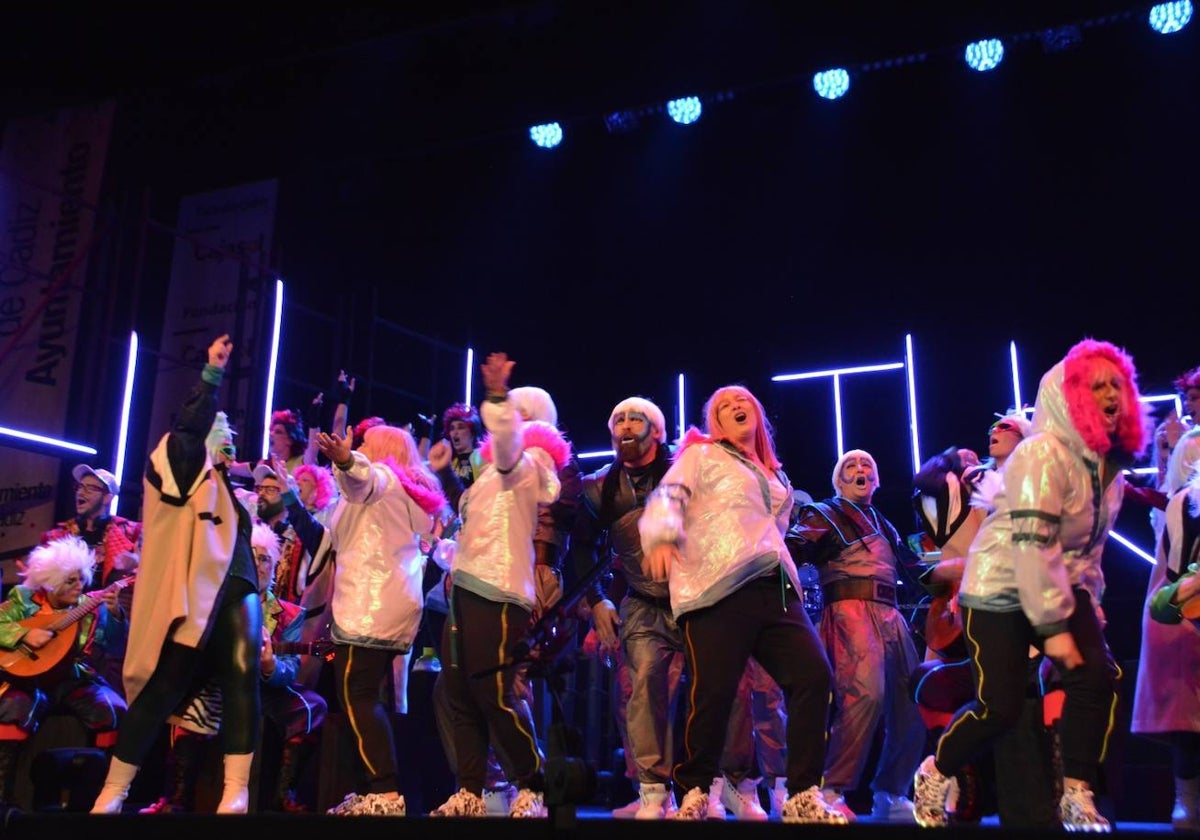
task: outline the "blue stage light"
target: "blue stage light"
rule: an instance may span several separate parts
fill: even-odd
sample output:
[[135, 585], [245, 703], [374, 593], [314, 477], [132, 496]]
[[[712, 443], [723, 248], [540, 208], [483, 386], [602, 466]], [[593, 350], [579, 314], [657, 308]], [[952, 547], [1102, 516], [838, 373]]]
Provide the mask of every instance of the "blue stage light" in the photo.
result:
[[668, 114], [672, 120], [679, 124], [684, 125], [692, 124], [700, 118], [702, 111], [701, 100], [695, 95], [669, 101], [666, 106]]
[[1191, 20], [1193, 13], [1193, 4], [1188, 0], [1178, 0], [1174, 2], [1167, 2], [1154, 5], [1149, 12], [1149, 23], [1152, 29], [1161, 34], [1170, 34], [1181, 31]]
[[835, 100], [846, 94], [850, 85], [850, 77], [848, 71], [842, 68], [834, 68], [816, 73], [813, 77], [813, 88], [818, 95], [828, 100]]
[[529, 130], [529, 135], [531, 139], [537, 146], [547, 149], [553, 148], [559, 145], [563, 138], [563, 131], [561, 126], [557, 121], [545, 124], [532, 126]]
[[992, 38], [977, 41], [967, 45], [964, 56], [967, 64], [974, 70], [981, 72], [993, 70], [1000, 64], [1004, 56], [1004, 46], [1000, 40]]

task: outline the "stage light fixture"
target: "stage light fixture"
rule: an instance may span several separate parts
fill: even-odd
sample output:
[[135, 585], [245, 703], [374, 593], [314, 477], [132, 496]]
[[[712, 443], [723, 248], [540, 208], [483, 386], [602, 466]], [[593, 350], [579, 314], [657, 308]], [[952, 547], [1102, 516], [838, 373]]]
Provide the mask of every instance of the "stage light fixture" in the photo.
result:
[[1178, 32], [1188, 25], [1193, 15], [1193, 3], [1189, 0], [1178, 0], [1174, 2], [1159, 3], [1151, 7], [1148, 18], [1150, 27], [1156, 32], [1166, 35]]
[[702, 113], [702, 105], [699, 97], [690, 96], [668, 101], [666, 107], [668, 114], [673, 121], [682, 125], [689, 125], [695, 123], [700, 117]]
[[1065, 52], [1074, 48], [1082, 42], [1082, 31], [1078, 24], [1068, 24], [1063, 26], [1055, 27], [1043, 31], [1040, 37], [1044, 53], [1051, 54]]
[[626, 110], [612, 112], [604, 117], [604, 121], [606, 129], [610, 134], [623, 134], [631, 132], [638, 128], [640, 121], [639, 117], [635, 112]]
[[1004, 44], [998, 39], [992, 38], [973, 42], [967, 45], [964, 54], [965, 61], [970, 68], [981, 73], [995, 69], [1001, 62], [1004, 56]]
[[532, 141], [540, 148], [549, 149], [556, 147], [560, 144], [563, 138], [563, 131], [561, 126], [557, 121], [533, 126], [529, 130], [529, 135]]
[[834, 68], [815, 73], [812, 82], [815, 92], [821, 97], [828, 100], [836, 100], [847, 93], [850, 85], [850, 77], [848, 71], [843, 68]]

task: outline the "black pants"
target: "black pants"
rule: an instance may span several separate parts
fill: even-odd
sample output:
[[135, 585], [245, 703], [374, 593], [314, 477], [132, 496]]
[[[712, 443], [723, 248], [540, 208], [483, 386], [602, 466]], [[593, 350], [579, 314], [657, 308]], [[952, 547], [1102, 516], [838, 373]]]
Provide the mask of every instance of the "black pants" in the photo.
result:
[[213, 675], [221, 688], [223, 708], [220, 735], [223, 752], [227, 754], [252, 754], [258, 741], [261, 723], [259, 662], [262, 642], [262, 612], [260, 598], [248, 582], [233, 578], [216, 606], [211, 634], [203, 649], [187, 647], [166, 639], [155, 671], [134, 701], [121, 724], [114, 755], [126, 763], [140, 765], [154, 744], [162, 726], [183, 700]]
[[335, 648], [334, 668], [337, 694], [355, 736], [356, 748], [368, 776], [368, 793], [388, 793], [397, 790], [397, 760], [390, 715], [381, 701], [381, 685], [388, 676], [396, 651], [337, 644]]
[[674, 780], [678, 790], [684, 793], [696, 786], [706, 791], [719, 770], [719, 764], [737, 687], [750, 656], [754, 657], [782, 689], [787, 707], [787, 779], [789, 791], [795, 793], [821, 783], [824, 763], [832, 677], [825, 651], [799, 597], [790, 583], [781, 587], [781, 572], [753, 580], [713, 606], [682, 615], [679, 620], [690, 677], [689, 708], [683, 736], [684, 760], [673, 769]]
[[543, 788], [543, 759], [526, 703], [518, 701], [514, 687], [518, 668], [509, 663], [529, 626], [530, 612], [515, 604], [492, 601], [456, 586], [451, 592], [451, 614], [444, 627], [441, 658], [442, 668], [435, 691], [442, 694], [453, 733], [455, 759], [459, 786], [480, 795], [486, 785], [489, 742], [512, 764], [512, 782], [519, 787], [539, 791]]
[[[1028, 650], [1031, 643], [1041, 649], [1044, 640], [1038, 637], [1022, 611], [992, 612], [967, 607], [963, 609], [965, 633], [972, 662], [975, 698], [957, 714], [938, 743], [936, 762], [939, 771], [950, 776], [1016, 725], [1022, 713], [1026, 697]], [[1117, 698], [1116, 685], [1120, 673], [1110, 654], [1088, 592], [1080, 588], [1073, 589], [1077, 605], [1067, 625], [1085, 662], [1072, 670], [1058, 669], [1066, 695], [1060, 726], [1064, 776], [1095, 785], [1114, 722]]]

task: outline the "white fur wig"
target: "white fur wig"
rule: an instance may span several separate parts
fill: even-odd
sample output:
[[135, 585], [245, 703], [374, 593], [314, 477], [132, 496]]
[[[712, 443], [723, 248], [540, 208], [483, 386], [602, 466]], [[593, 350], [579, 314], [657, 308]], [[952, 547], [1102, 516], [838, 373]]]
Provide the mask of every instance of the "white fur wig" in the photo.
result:
[[879, 472], [875, 460], [871, 454], [863, 450], [858, 449], [854, 449], [845, 452], [838, 460], [833, 470], [832, 477], [832, 484], [835, 495], [840, 495], [839, 479], [846, 461], [853, 457], [864, 457], [870, 462], [873, 472], [875, 488], [878, 489], [880, 482]]
[[610, 434], [614, 433], [615, 419], [618, 414], [633, 412], [640, 413], [646, 417], [652, 426], [654, 440], [661, 444], [665, 444], [667, 439], [664, 416], [660, 408], [649, 400], [642, 397], [630, 397], [623, 400], [614, 407], [608, 421], [608, 427]]
[[528, 420], [535, 420], [545, 422], [553, 426], [557, 426], [557, 409], [549, 393], [543, 389], [535, 386], [525, 386], [509, 390], [508, 396], [519, 413]]
[[29, 555], [22, 583], [31, 590], [51, 591], [57, 588], [72, 574], [78, 572], [85, 588], [90, 584], [93, 578], [94, 557], [92, 551], [79, 536], [66, 536], [51, 541], [34, 549]]

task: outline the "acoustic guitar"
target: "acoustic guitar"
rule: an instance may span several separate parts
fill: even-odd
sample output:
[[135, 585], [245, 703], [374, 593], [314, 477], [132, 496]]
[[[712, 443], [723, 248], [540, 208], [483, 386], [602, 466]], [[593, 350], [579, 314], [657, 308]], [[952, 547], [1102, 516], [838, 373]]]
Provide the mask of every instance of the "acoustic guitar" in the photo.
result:
[[27, 628], [39, 628], [49, 630], [55, 634], [53, 638], [40, 648], [34, 649], [23, 643], [11, 650], [0, 650], [0, 669], [15, 677], [35, 677], [55, 667], [74, 647], [77, 635], [70, 630], [84, 617], [99, 608], [108, 594], [120, 591], [134, 582], [136, 573], [118, 580], [104, 589], [87, 593], [78, 605], [64, 612], [40, 612], [16, 623]]

